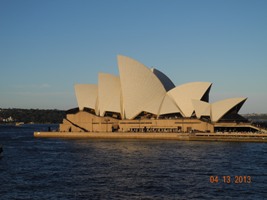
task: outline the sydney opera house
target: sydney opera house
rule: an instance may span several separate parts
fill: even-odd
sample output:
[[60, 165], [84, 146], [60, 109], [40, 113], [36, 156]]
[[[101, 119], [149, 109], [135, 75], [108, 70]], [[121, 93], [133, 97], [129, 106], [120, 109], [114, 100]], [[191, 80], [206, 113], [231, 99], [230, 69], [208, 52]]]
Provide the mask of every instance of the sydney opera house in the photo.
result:
[[208, 82], [191, 82], [176, 86], [164, 73], [154, 68], [150, 69], [143, 64], [131, 58], [119, 54], [118, 61], [119, 76], [103, 73], [99, 73], [98, 78], [98, 84], [75, 84], [75, 91], [78, 107], [68, 111], [66, 117], [60, 125], [60, 131], [66, 132], [213, 132], [227, 130], [238, 131], [247, 129], [247, 120], [237, 113], [240, 109], [246, 100], [246, 98], [240, 97], [227, 99], [216, 102], [209, 102], [209, 94], [211, 89], [212, 83]]

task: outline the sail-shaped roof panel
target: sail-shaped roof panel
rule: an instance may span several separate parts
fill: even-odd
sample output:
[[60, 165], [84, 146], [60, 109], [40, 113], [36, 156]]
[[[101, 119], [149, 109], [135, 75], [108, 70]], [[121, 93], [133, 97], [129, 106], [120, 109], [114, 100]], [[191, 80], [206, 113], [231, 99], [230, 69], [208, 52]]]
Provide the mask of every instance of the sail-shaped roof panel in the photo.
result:
[[159, 115], [161, 115], [173, 113], [179, 113], [181, 112], [179, 108], [178, 108], [176, 104], [171, 97], [167, 94], [166, 94], [162, 103]]
[[234, 107], [237, 106], [237, 108], [236, 112], [238, 112], [246, 100], [248, 98], [231, 98], [227, 99], [213, 103], [211, 106], [211, 119], [213, 122], [217, 122], [218, 121], [230, 110]]
[[168, 76], [167, 76], [162, 72], [157, 69], [153, 68], [151, 69], [152, 71], [157, 77], [161, 82], [164, 87], [166, 91], [168, 91], [176, 87], [175, 86], [174, 84]]
[[204, 101], [197, 100], [193, 99], [192, 102], [197, 118], [201, 118], [201, 116], [210, 116], [210, 114], [211, 104]]
[[79, 110], [83, 110], [85, 107], [93, 109], [97, 112], [97, 104], [98, 90], [98, 86], [94, 84], [75, 84], [75, 92], [78, 104]]
[[166, 91], [159, 79], [155, 75], [151, 70], [141, 63], [135, 60], [125, 56], [119, 55], [118, 58], [118, 65], [119, 69], [122, 92], [123, 108], [125, 114], [124, 118], [131, 119], [138, 115], [140, 112], [145, 111], [155, 114], [158, 114], [160, 106], [165, 95]]
[[187, 83], [176, 87], [169, 91], [168, 94], [173, 98], [177, 105], [180, 109], [181, 110], [184, 117], [191, 117], [192, 114], [194, 110], [194, 108], [192, 103], [192, 99], [201, 100], [204, 95], [207, 95], [207, 90], [208, 92], [212, 84], [213, 83], [208, 82], [190, 82], [192, 83]]
[[118, 76], [115, 76], [111, 74], [101, 73], [99, 73], [98, 78], [98, 99], [99, 103], [98, 107], [100, 116], [104, 116], [105, 112], [107, 111], [121, 113], [121, 91], [120, 80]]

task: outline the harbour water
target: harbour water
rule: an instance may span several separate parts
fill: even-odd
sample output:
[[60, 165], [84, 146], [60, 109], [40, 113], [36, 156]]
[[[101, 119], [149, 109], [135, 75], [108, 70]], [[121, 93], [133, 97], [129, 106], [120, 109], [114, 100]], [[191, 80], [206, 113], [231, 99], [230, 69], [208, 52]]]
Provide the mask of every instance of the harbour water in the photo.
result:
[[[33, 137], [33, 131], [47, 131], [48, 125], [23, 125], [18, 127], [0, 125], [0, 143], [3, 147], [4, 153], [0, 161], [0, 199], [105, 199], [243, 199], [267, 199], [267, 143], [214, 142], [172, 141], [128, 140], [76, 140], [54, 139], [38, 139]], [[56, 129], [57, 125], [49, 125], [51, 129]]]

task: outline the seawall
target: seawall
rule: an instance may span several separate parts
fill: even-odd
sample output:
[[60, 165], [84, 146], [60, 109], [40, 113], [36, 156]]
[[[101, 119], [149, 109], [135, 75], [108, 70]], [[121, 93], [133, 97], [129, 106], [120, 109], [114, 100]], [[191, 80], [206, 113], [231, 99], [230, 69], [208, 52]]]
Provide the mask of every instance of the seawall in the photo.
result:
[[39, 138], [54, 138], [77, 139], [136, 139], [159, 140], [169, 140], [192, 141], [215, 141], [238, 142], [267, 142], [267, 134], [253, 134], [231, 133], [227, 134], [213, 133], [197, 133], [193, 134], [189, 133], [144, 133], [122, 132], [34, 132], [34, 137]]
[[59, 138], [80, 139], [146, 139], [175, 140], [189, 140], [189, 136], [185, 133], [181, 134], [173, 133], [142, 133], [116, 132], [95, 132], [97, 133], [91, 132], [35, 132], [33, 137], [42, 138]]

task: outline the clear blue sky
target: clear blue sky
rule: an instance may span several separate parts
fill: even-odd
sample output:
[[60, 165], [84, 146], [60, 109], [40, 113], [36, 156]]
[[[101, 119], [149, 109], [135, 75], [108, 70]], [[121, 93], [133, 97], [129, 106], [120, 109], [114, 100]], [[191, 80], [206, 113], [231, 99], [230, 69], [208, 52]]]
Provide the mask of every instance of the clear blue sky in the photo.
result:
[[0, 0], [0, 108], [15, 108], [66, 109], [77, 107], [73, 85], [77, 83], [97, 83], [98, 72], [104, 72], [118, 74], [116, 55], [120, 54], [134, 58], [149, 67], [156, 67], [170, 77], [176, 85], [194, 81], [208, 81], [214, 83], [210, 92], [211, 102], [232, 97], [248, 97], [247, 101], [243, 106], [240, 113], [267, 113], [267, 0], [209, 0], [104, 0], [23, 0]]

